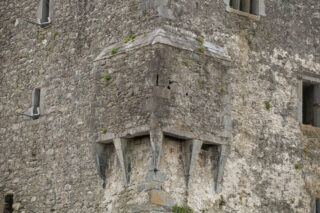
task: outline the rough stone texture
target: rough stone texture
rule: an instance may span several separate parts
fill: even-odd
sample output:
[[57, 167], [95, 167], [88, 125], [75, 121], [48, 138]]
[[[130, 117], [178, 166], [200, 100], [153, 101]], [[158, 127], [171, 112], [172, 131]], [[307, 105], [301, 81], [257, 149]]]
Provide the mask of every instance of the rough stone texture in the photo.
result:
[[[179, 205], [187, 204], [197, 212], [311, 212], [314, 205], [314, 198], [320, 194], [319, 153], [319, 128], [299, 125], [297, 105], [299, 101], [297, 89], [303, 75], [320, 76], [319, 34], [320, 16], [320, 2], [316, 0], [265, 1], [266, 15], [258, 21], [226, 11], [224, 0], [187, 1], [145, 0], [117, 1], [112, 0], [100, 1], [69, 1], [55, 0], [52, 26], [41, 29], [23, 19], [36, 21], [39, 1], [1, 0], [0, 5], [0, 157], [0, 208], [6, 194], [13, 193], [15, 212], [86, 212], [170, 212], [168, 207], [151, 203], [151, 192], [157, 190], [162, 194], [167, 194]], [[175, 126], [198, 135], [212, 134], [222, 143], [226, 144], [227, 161], [225, 167], [220, 194], [214, 191], [219, 151], [217, 146], [205, 144], [200, 151], [191, 184], [188, 189], [184, 160], [184, 140], [164, 136], [159, 166], [162, 177], [146, 179], [151, 164], [152, 154], [149, 136], [127, 139], [126, 156], [130, 165], [130, 183], [126, 187], [121, 165], [113, 144], [95, 144], [105, 127], [110, 134], [120, 134], [131, 128], [145, 125], [156, 126], [160, 128]], [[159, 28], [167, 29], [174, 34], [191, 38], [203, 37], [208, 42], [222, 48], [230, 56], [230, 61], [212, 57], [195, 49], [191, 51], [159, 43], [128, 51], [123, 51], [98, 61], [93, 62], [107, 48], [135, 34], [141, 38]], [[31, 107], [31, 95], [34, 88], [46, 88], [45, 112], [37, 121], [18, 115]], [[104, 75], [108, 73], [112, 76], [106, 87]], [[265, 103], [270, 103], [271, 107], [268, 111]], [[101, 177], [106, 181], [103, 189]]]

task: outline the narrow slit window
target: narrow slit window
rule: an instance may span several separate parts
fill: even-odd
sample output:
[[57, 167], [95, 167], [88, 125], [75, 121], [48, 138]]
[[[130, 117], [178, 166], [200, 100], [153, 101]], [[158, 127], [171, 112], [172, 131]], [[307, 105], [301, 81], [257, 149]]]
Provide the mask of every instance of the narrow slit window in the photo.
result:
[[315, 201], [315, 208], [314, 213], [320, 213], [320, 198], [316, 198]]
[[55, 0], [40, 0], [40, 3], [38, 9], [38, 20], [40, 27], [44, 27], [48, 26], [51, 23], [52, 19], [51, 21], [53, 2]]
[[5, 199], [5, 204], [4, 208], [3, 213], [12, 213], [13, 211], [13, 194], [8, 194], [6, 195], [4, 201]]
[[50, 4], [50, 0], [41, 0], [43, 1], [42, 4], [42, 16], [41, 23], [45, 23], [49, 22], [49, 16]]
[[34, 119], [37, 119], [39, 117], [40, 113], [40, 94], [41, 90], [38, 88], [33, 91], [32, 107], [32, 112]]
[[303, 96], [302, 108], [303, 124], [306, 124], [318, 127], [320, 127], [320, 84], [309, 81], [303, 81], [303, 87], [302, 98]]

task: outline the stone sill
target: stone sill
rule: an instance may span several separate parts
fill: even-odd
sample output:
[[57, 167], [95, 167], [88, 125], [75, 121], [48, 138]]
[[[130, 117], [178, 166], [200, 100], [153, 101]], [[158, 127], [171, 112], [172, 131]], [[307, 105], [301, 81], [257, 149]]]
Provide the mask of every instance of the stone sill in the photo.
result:
[[247, 13], [239, 10], [234, 9], [229, 7], [228, 9], [227, 7], [227, 11], [231, 13], [235, 13], [235, 14], [247, 17], [253, 20], [258, 21], [260, 20], [260, 16], [259, 16], [252, 14]]
[[318, 138], [320, 141], [320, 127], [316, 127], [311, 125], [301, 124], [300, 127], [301, 125], [301, 129], [303, 136], [304, 136], [308, 138]]

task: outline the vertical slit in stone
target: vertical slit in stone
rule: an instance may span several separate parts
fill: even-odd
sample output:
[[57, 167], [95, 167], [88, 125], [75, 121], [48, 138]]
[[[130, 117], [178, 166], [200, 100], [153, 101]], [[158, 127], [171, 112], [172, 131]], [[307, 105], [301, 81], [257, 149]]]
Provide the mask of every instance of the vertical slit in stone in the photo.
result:
[[3, 213], [12, 213], [13, 211], [13, 194], [7, 194], [5, 197], [5, 204], [4, 208]]
[[156, 78], [156, 86], [160, 85], [159, 84], [159, 75], [157, 73]]
[[50, 3], [50, 0], [42, 0], [42, 4], [41, 23], [44, 23], [49, 22], [49, 15], [50, 5], [49, 7]]

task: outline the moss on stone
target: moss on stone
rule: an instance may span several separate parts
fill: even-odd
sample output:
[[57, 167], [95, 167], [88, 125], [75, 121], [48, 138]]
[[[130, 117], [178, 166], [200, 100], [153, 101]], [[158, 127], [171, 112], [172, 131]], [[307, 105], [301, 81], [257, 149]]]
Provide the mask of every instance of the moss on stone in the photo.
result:
[[54, 40], [58, 34], [58, 32], [54, 31], [56, 32], [53, 32], [52, 36]]
[[106, 134], [107, 133], [107, 129], [105, 127], [102, 131], [102, 134]]
[[108, 81], [111, 79], [111, 75], [109, 74], [105, 74], [104, 77], [105, 80]]
[[267, 110], [270, 110], [271, 106], [272, 107], [270, 103], [268, 102], [266, 102], [265, 107]]
[[198, 41], [202, 43], [203, 44], [205, 40], [203, 37], [198, 37]]
[[185, 205], [183, 206], [174, 205], [176, 206], [173, 206], [172, 211], [174, 213], [191, 213], [195, 212], [189, 207]]
[[202, 79], [198, 79], [198, 83], [201, 84], [203, 84], [203, 80]]
[[203, 45], [199, 47], [198, 50], [202, 53], [206, 52], [205, 51], [205, 47]]
[[119, 49], [120, 48], [113, 48], [110, 53], [112, 54], [110, 55], [113, 55], [117, 53]]
[[227, 89], [225, 88], [221, 88], [221, 93], [226, 93], [227, 91]]

